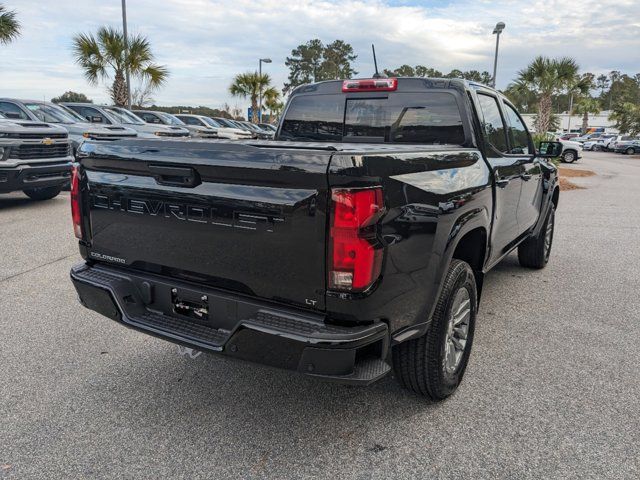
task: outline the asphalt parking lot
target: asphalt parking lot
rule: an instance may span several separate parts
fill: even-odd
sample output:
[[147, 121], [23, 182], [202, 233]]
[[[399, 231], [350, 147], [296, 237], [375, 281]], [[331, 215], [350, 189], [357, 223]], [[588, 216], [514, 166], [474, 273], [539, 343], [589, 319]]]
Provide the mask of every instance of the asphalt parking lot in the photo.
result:
[[640, 158], [596, 152], [569, 168], [591, 168], [598, 176], [571, 180], [585, 189], [562, 193], [550, 266], [541, 271], [523, 271], [513, 254], [487, 276], [471, 359], [463, 385], [453, 397], [440, 404], [430, 404], [401, 390], [391, 376], [367, 389], [322, 383], [293, 374], [207, 355], [193, 359], [178, 355], [175, 345], [128, 330], [79, 306], [68, 276], [69, 267], [80, 259], [71, 227], [67, 193], [50, 202], [35, 203], [18, 193], [0, 197], [0, 365], [0, 478], [347, 478], [640, 478]]

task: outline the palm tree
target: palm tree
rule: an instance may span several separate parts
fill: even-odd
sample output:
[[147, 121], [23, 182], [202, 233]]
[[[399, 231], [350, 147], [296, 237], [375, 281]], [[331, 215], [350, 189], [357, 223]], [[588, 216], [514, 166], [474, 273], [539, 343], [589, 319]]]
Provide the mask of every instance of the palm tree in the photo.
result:
[[7, 10], [4, 6], [0, 4], [0, 44], [7, 44], [16, 39], [20, 34], [20, 24], [16, 17], [16, 12]]
[[274, 87], [270, 87], [263, 92], [264, 100], [264, 107], [269, 111], [269, 115], [270, 121], [273, 121], [274, 115], [277, 117], [280, 113], [284, 105], [280, 100], [280, 92]]
[[525, 69], [518, 72], [518, 78], [514, 85], [517, 90], [528, 90], [534, 92], [537, 98], [537, 115], [536, 124], [538, 133], [543, 133], [549, 130], [552, 112], [552, 97], [563, 91], [575, 81], [579, 68], [575, 60], [567, 57], [559, 59], [551, 59], [547, 57], [539, 56]]
[[109, 27], [101, 27], [95, 37], [91, 34], [78, 34], [73, 39], [73, 48], [76, 61], [84, 70], [84, 74], [90, 84], [96, 85], [101, 80], [109, 80], [113, 74], [113, 82], [109, 90], [112, 99], [115, 105], [125, 106], [127, 102], [127, 87], [125, 79], [125, 73], [128, 69], [131, 76], [149, 84], [152, 89], [156, 89], [164, 84], [169, 74], [168, 69], [164, 66], [153, 63], [154, 58], [148, 39], [139, 35], [131, 36], [128, 41], [128, 53], [123, 32]]
[[229, 88], [229, 92], [234, 96], [244, 98], [250, 97], [252, 112], [252, 117], [251, 121], [254, 123], [258, 123], [258, 100], [260, 91], [264, 92], [270, 88], [271, 80], [270, 76], [266, 74], [261, 75], [257, 72], [248, 72], [236, 75], [232, 83]]
[[575, 105], [575, 109], [576, 113], [583, 115], [582, 120], [582, 134], [586, 133], [588, 126], [589, 116], [588, 118], [589, 113], [598, 114], [600, 111], [600, 105], [598, 101], [590, 97], [586, 97], [581, 100]]

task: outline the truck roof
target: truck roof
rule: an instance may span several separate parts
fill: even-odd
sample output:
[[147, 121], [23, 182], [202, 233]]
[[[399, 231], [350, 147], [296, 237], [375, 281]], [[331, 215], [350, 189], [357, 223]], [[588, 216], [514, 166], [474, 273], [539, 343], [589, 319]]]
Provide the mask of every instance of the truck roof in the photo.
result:
[[[398, 79], [398, 91], [409, 89], [420, 89], [449, 88], [459, 90], [464, 90], [481, 88], [500, 93], [491, 87], [478, 82], [457, 78], [417, 77], [388, 77]], [[302, 93], [341, 93], [344, 80], [330, 80], [300, 85], [291, 92], [291, 96]], [[348, 79], [351, 80], [372, 80], [369, 78]]]

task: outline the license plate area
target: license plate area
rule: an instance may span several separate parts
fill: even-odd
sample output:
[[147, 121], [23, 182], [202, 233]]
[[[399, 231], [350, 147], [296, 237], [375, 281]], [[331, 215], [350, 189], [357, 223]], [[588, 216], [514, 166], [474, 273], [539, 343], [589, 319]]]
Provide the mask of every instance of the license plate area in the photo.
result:
[[173, 307], [173, 312], [177, 315], [199, 321], [208, 321], [210, 309], [208, 296], [200, 294], [196, 292], [176, 288], [172, 288], [171, 293], [171, 303]]

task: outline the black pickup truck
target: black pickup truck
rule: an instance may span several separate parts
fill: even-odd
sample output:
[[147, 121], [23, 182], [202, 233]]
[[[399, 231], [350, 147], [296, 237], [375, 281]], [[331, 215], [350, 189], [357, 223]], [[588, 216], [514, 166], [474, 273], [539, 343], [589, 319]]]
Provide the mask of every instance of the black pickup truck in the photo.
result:
[[484, 274], [516, 247], [523, 267], [543, 268], [549, 259], [559, 192], [556, 169], [547, 159], [560, 154], [561, 144], [548, 141], [536, 151], [522, 119], [506, 98], [488, 87], [460, 80], [401, 78], [333, 81], [301, 86], [292, 93], [273, 141], [224, 141], [124, 140], [108, 143], [85, 142], [79, 152], [71, 192], [73, 221], [84, 262], [70, 271], [82, 305], [129, 327], [189, 347], [297, 371], [313, 377], [352, 384], [368, 384], [393, 371], [404, 387], [436, 400], [449, 396], [459, 386], [469, 357]]

